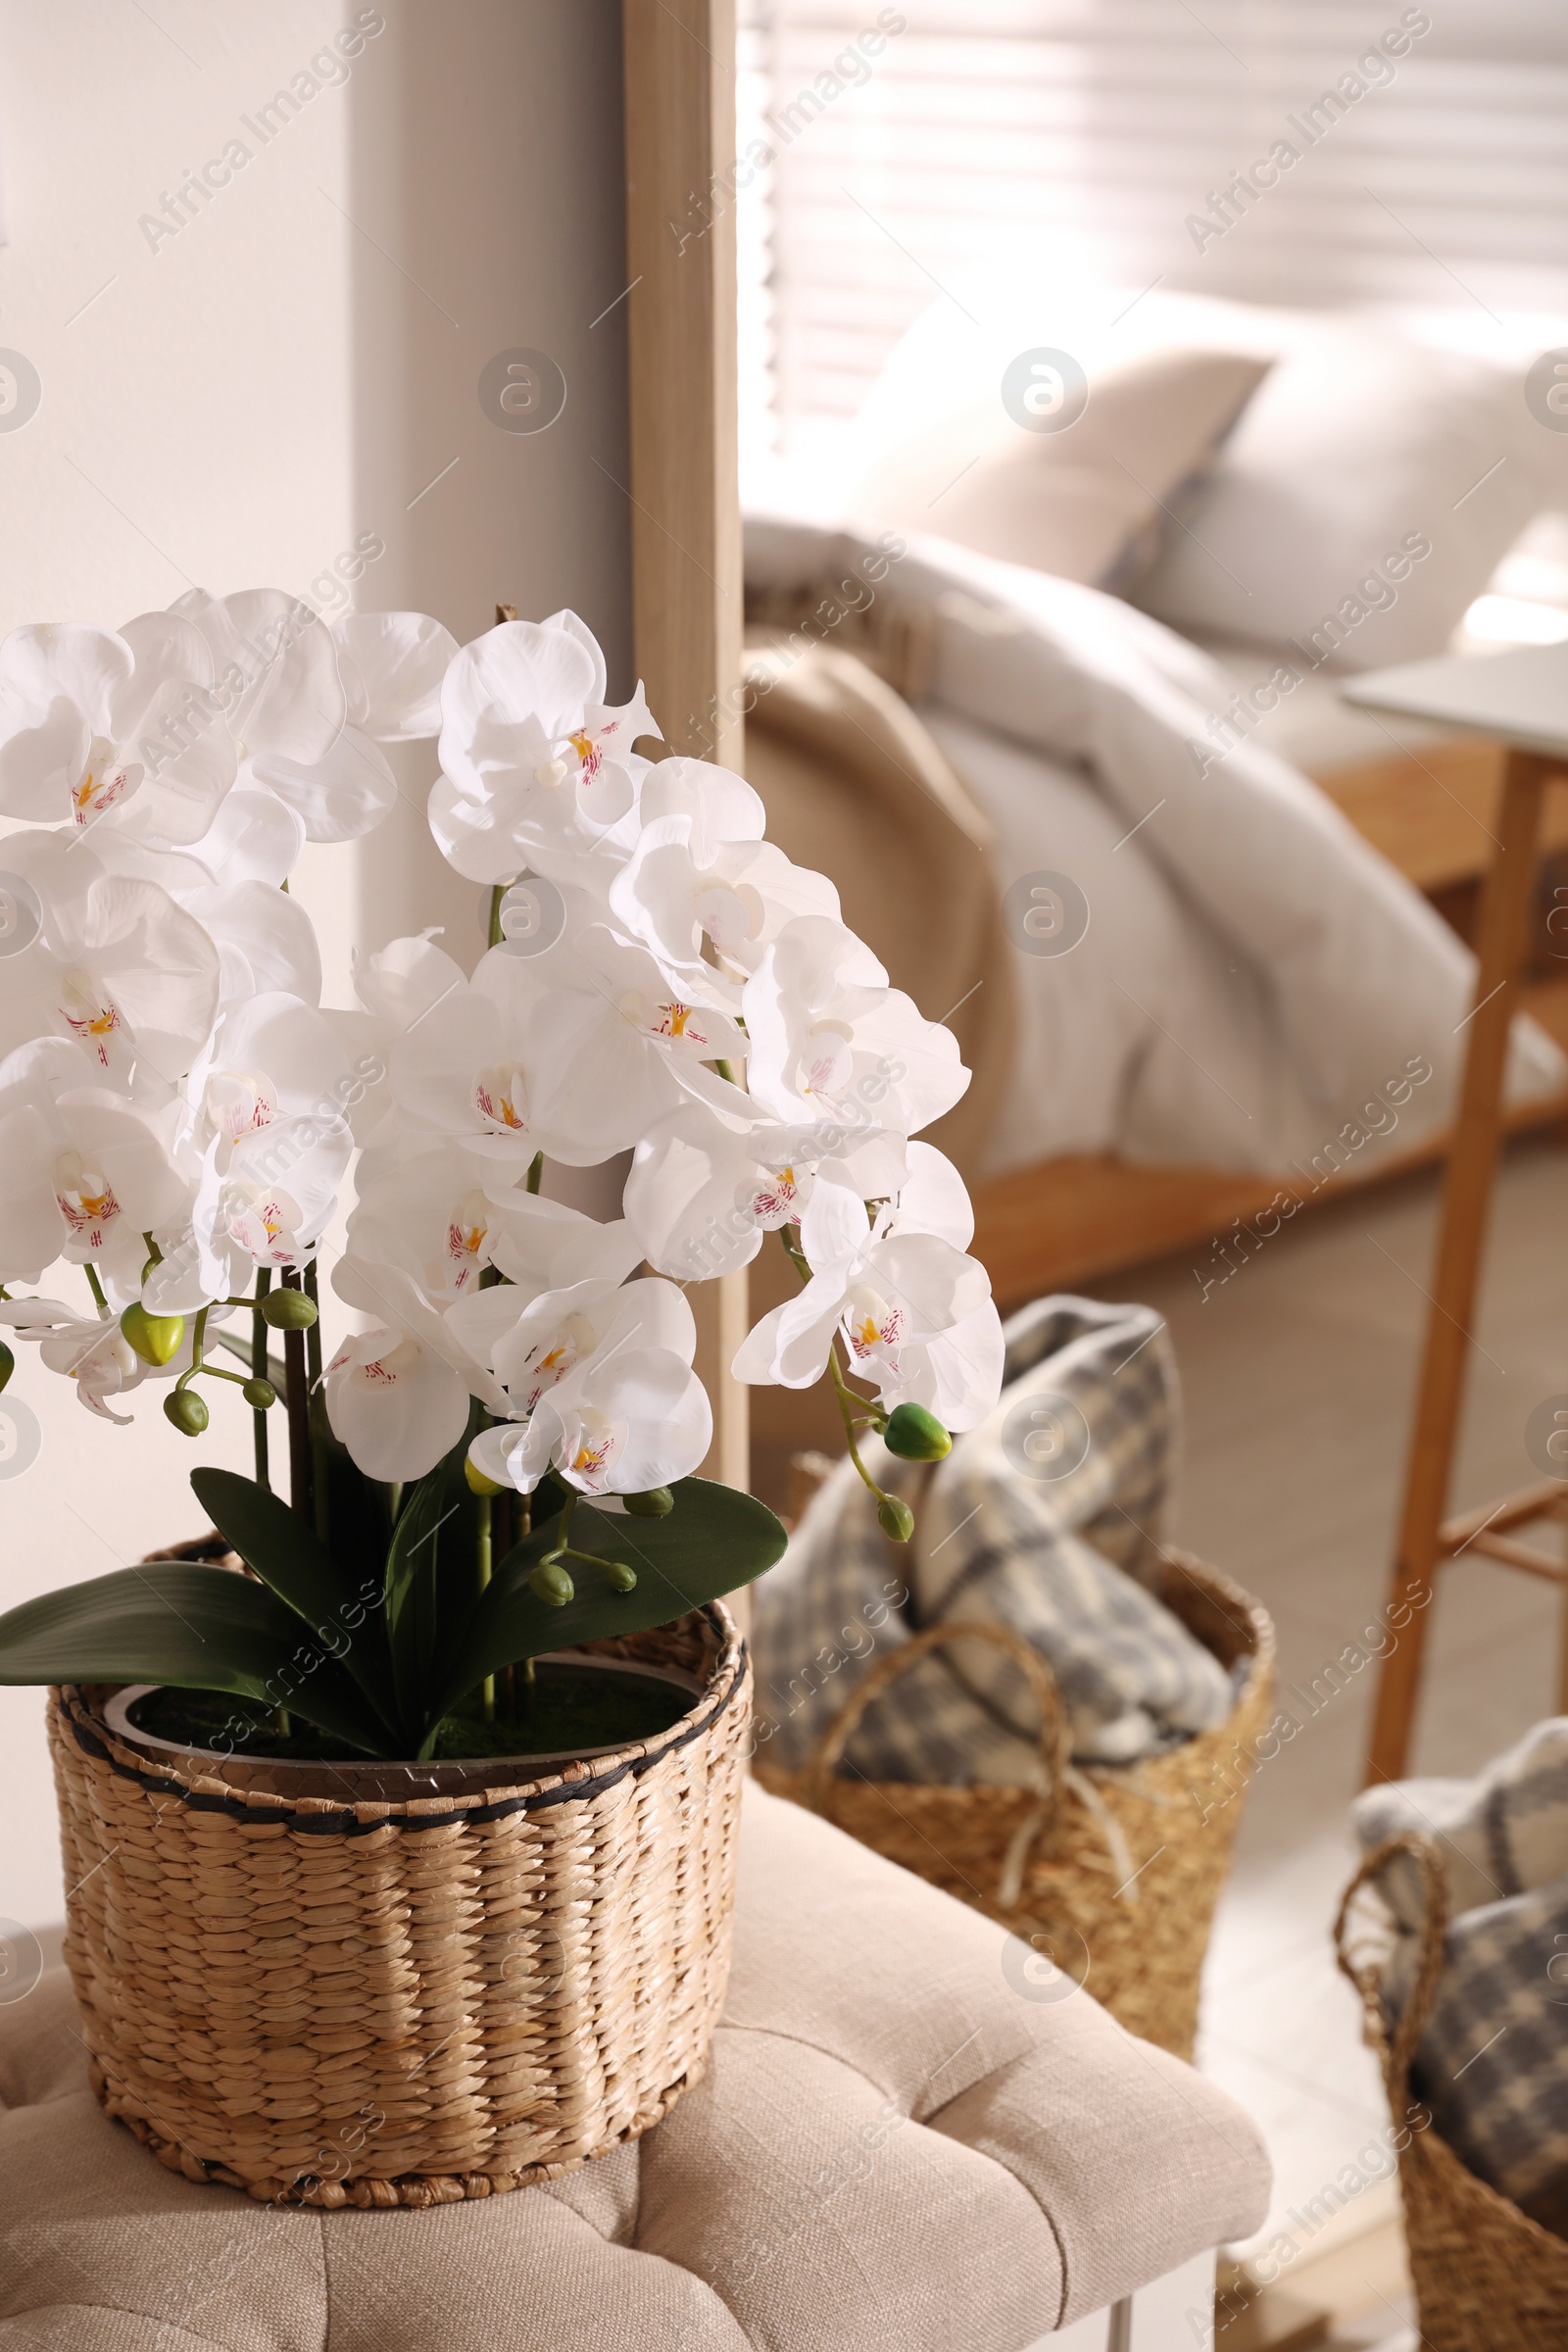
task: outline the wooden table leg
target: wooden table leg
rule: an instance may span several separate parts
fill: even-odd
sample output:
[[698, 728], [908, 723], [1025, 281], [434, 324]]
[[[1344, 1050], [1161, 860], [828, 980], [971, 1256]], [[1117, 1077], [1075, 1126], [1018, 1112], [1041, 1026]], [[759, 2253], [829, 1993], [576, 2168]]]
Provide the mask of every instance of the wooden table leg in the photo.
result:
[[1556, 765], [1532, 753], [1510, 752], [1496, 817], [1497, 842], [1481, 908], [1476, 1000], [1469, 1026], [1461, 1098], [1445, 1187], [1440, 1239], [1390, 1607], [1412, 1612], [1402, 1628], [1391, 1617], [1395, 1642], [1382, 1667], [1368, 1766], [1369, 1783], [1399, 1777], [1406, 1767], [1449, 1477], [1500, 1125], [1501, 1093], [1510, 1026], [1528, 938], [1542, 790]]

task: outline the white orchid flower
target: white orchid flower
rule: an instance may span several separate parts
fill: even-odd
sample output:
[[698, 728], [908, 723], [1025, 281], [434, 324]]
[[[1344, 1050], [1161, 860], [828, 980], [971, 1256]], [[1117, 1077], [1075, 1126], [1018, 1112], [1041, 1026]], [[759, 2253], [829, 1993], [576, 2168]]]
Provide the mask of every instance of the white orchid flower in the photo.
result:
[[363, 1473], [375, 1479], [402, 1483], [423, 1476], [460, 1441], [467, 1422], [470, 1393], [494, 1410], [506, 1411], [506, 1398], [495, 1378], [465, 1349], [460, 1339], [403, 1269], [346, 1253], [333, 1270], [333, 1288], [347, 1304], [379, 1318], [371, 1328], [350, 1336], [336, 1351], [322, 1380], [329, 1424]]
[[478, 1288], [483, 1271], [492, 1264], [502, 1219], [486, 1193], [486, 1178], [496, 1175], [492, 1162], [443, 1139], [408, 1156], [400, 1147], [383, 1146], [364, 1152], [356, 1173], [357, 1204], [347, 1223], [347, 1249], [358, 1256], [400, 1267], [414, 1278], [428, 1300], [445, 1304]]
[[314, 1116], [323, 1122], [346, 1119], [349, 1125], [365, 1092], [351, 1044], [346, 1042], [335, 1019], [289, 992], [270, 991], [228, 1005], [186, 1079], [187, 1138], [198, 1152], [217, 1147], [221, 1171], [239, 1140], [283, 1118]]
[[527, 1299], [596, 1278], [622, 1284], [643, 1258], [642, 1245], [624, 1218], [601, 1222], [561, 1202], [513, 1190], [502, 1196], [492, 1191], [491, 1201], [497, 1220], [491, 1243], [494, 1262], [513, 1287], [514, 1295]]
[[483, 1269], [492, 1265], [509, 1279], [513, 1311], [541, 1292], [598, 1275], [620, 1282], [640, 1260], [642, 1250], [623, 1220], [605, 1225], [559, 1202], [532, 1196], [505, 1183], [494, 1162], [456, 1145], [440, 1142], [413, 1153], [383, 1147], [363, 1153], [357, 1173], [358, 1204], [348, 1223], [349, 1251], [401, 1266], [415, 1277], [427, 1298], [446, 1304], [478, 1290]]
[[[776, 846], [756, 838], [704, 841], [700, 819], [687, 812], [672, 812], [643, 821], [635, 849], [608, 886], [611, 916], [625, 935], [645, 945], [658, 959], [670, 985], [692, 1001], [740, 1010], [743, 981], [785, 926], [800, 916], [812, 914], [839, 921], [839, 894], [825, 878], [794, 865]], [[641, 810], [647, 815], [651, 778], [645, 784]], [[712, 960], [703, 956], [705, 939], [713, 951]], [[698, 762], [682, 761], [664, 765], [695, 766]]]
[[205, 1154], [190, 1220], [198, 1253], [194, 1270], [177, 1250], [170, 1256], [170, 1270], [155, 1268], [142, 1295], [151, 1312], [187, 1311], [190, 1303], [246, 1291], [258, 1267], [303, 1266], [313, 1256], [321, 1231], [330, 1221], [353, 1150], [353, 1136], [345, 1120], [312, 1115], [280, 1116], [230, 1139], [216, 1138]]
[[503, 947], [489, 952], [474, 970], [473, 993], [494, 999], [504, 1034], [528, 1044], [532, 1067], [534, 1115], [551, 1157], [590, 1166], [635, 1144], [651, 1125], [692, 1095], [717, 1106], [746, 1099], [707, 1064], [718, 1059], [740, 1062], [749, 1051], [745, 1032], [723, 1011], [680, 997], [648, 950], [620, 940], [603, 923], [570, 920], [563, 938], [547, 954], [518, 957]]
[[94, 1063], [69, 1040], [44, 1036], [19, 1049], [0, 1063], [0, 1281], [35, 1280], [59, 1257], [95, 1266], [131, 1295], [147, 1252], [143, 1234], [183, 1220], [192, 1190], [150, 1118], [124, 1098], [95, 1083]]
[[426, 1131], [466, 1145], [519, 1176], [546, 1141], [536, 1119], [539, 1039], [480, 985], [467, 983], [459, 971], [456, 981], [428, 1004], [390, 1041], [388, 1058], [392, 1093], [400, 1107]]
[[395, 939], [386, 948], [365, 958], [356, 954], [353, 970], [356, 992], [370, 1014], [383, 1024], [388, 1036], [406, 1031], [444, 998], [466, 985], [466, 977], [461, 965], [433, 943], [441, 935], [438, 927], [421, 934]]
[[249, 880], [191, 894], [185, 907], [210, 935], [219, 953], [220, 1003], [257, 996], [285, 993], [313, 1006], [318, 1004], [322, 979], [319, 949], [311, 919], [300, 900], [262, 881]]
[[872, 1118], [911, 1135], [954, 1106], [970, 1082], [952, 1032], [924, 1018], [908, 997], [888, 987], [886, 972], [865, 945], [844, 926], [821, 916], [804, 916], [787, 924], [766, 951], [742, 995], [742, 1007], [750, 1041], [749, 1085], [756, 1102], [778, 1119], [846, 1117], [856, 1124]]
[[422, 614], [403, 613], [348, 617], [329, 628], [308, 603], [276, 590], [256, 590], [219, 600], [192, 590], [172, 609], [193, 622], [207, 640], [218, 671], [217, 688], [241, 756], [240, 788], [270, 793], [297, 816], [307, 837], [320, 842], [362, 838], [382, 820], [398, 795], [395, 777], [375, 739], [402, 741], [434, 731], [437, 673], [456, 647], [448, 632]]
[[348, 702], [331, 634], [309, 604], [280, 590], [249, 590], [219, 599], [193, 588], [169, 609], [197, 629], [209, 647], [215, 672], [215, 690], [223, 707], [232, 738], [247, 756], [262, 752], [307, 766], [321, 760], [337, 742], [348, 720]]
[[880, 1128], [852, 1139], [843, 1127], [725, 1118], [690, 1102], [656, 1123], [639, 1142], [623, 1195], [626, 1219], [650, 1266], [680, 1281], [703, 1280], [735, 1270], [756, 1257], [766, 1234], [799, 1222], [810, 1193], [817, 1161], [829, 1157], [846, 1161], [857, 1189], [864, 1199], [882, 1199], [896, 1194], [907, 1175], [903, 1138]]
[[130, 1427], [131, 1416], [111, 1411], [104, 1399], [135, 1389], [152, 1369], [135, 1354], [112, 1316], [83, 1316], [78, 1308], [55, 1299], [29, 1298], [0, 1304], [0, 1324], [14, 1329], [20, 1338], [36, 1343], [45, 1368], [75, 1379], [78, 1400], [98, 1417]]
[[190, 1227], [179, 1235], [159, 1235], [162, 1259], [147, 1275], [141, 1295], [149, 1313], [190, 1313], [209, 1299], [245, 1287], [257, 1265], [297, 1265], [333, 1213], [352, 1146], [354, 1118], [368, 1092], [361, 1064], [335, 1020], [287, 993], [273, 992], [228, 1006], [186, 1081], [176, 1146], [183, 1160], [199, 1170]]
[[[276, 891], [294, 869], [307, 837], [302, 818], [273, 793], [238, 784], [224, 797], [209, 831], [189, 846], [189, 858], [200, 861], [205, 879], [192, 878], [200, 888], [222, 887], [257, 881]], [[174, 885], [165, 884], [183, 904], [184, 892]]]
[[800, 1295], [762, 1318], [743, 1344], [732, 1366], [737, 1379], [796, 1388], [811, 1385], [825, 1371], [835, 1336], [843, 1334], [851, 1371], [876, 1387], [886, 1407], [905, 1401], [925, 1404], [951, 1429], [967, 1429], [991, 1408], [1000, 1390], [1003, 1342], [986, 1269], [961, 1247], [972, 1236], [972, 1217], [961, 1182], [949, 1162], [929, 1146], [909, 1145], [910, 1175], [897, 1205], [884, 1204], [873, 1223], [850, 1174], [839, 1162], [822, 1164], [801, 1220], [801, 1246], [812, 1275]]
[[[43, 1367], [75, 1380], [78, 1400], [96, 1415], [123, 1427], [131, 1425], [131, 1416], [110, 1411], [105, 1398], [126, 1395], [148, 1381], [172, 1381], [191, 1366], [195, 1334], [189, 1330], [164, 1364], [151, 1364], [135, 1353], [122, 1334], [118, 1317], [108, 1313], [85, 1317], [77, 1307], [57, 1299], [35, 1298], [0, 1303], [0, 1326], [12, 1327], [23, 1340], [36, 1344]], [[226, 1309], [214, 1312], [208, 1325], [226, 1319]]]
[[212, 655], [197, 629], [176, 614], [143, 613], [116, 632], [73, 623], [15, 629], [0, 646], [0, 813], [36, 823], [126, 827], [140, 837], [168, 844], [191, 843], [206, 832], [236, 772], [235, 751], [220, 706], [212, 694]]
[[8, 961], [0, 1001], [0, 1053], [51, 1033], [76, 1039], [92, 1056], [100, 1078], [126, 1087], [138, 1062], [169, 1084], [178, 1079], [201, 1048], [218, 1007], [219, 954], [204, 928], [155, 884], [109, 873], [86, 842], [36, 831], [13, 836], [5, 844], [5, 861], [35, 888], [42, 909], [41, 929], [31, 945]]
[[429, 802], [430, 826], [446, 858], [466, 878], [495, 885], [527, 868], [557, 878], [573, 878], [635, 807], [638, 781], [648, 764], [633, 754], [635, 740], [658, 733], [639, 687], [628, 705], [606, 704], [606, 662], [597, 642], [575, 614], [562, 612], [542, 623], [505, 622], [463, 649], [447, 671], [442, 690], [441, 768]]
[[425, 614], [410, 612], [346, 614], [329, 624], [346, 695], [348, 723], [376, 742], [411, 742], [437, 736], [442, 725], [441, 697], [445, 674], [460, 649], [448, 629]]
[[607, 1281], [587, 1281], [542, 1295], [517, 1314], [506, 1290], [481, 1291], [448, 1310], [447, 1320], [475, 1354], [483, 1354], [505, 1389], [510, 1418], [472, 1440], [468, 1456], [484, 1477], [527, 1494], [550, 1469], [588, 1494], [640, 1493], [691, 1474], [705, 1458], [711, 1439], [711, 1413], [705, 1391], [691, 1369], [696, 1342], [695, 1322], [683, 1295], [667, 1282], [647, 1278], [618, 1286]]
[[305, 836], [312, 841], [338, 842], [362, 838], [381, 823], [397, 797], [397, 786], [390, 764], [377, 745], [354, 727], [345, 726], [332, 746], [314, 762], [295, 761], [273, 752], [256, 751], [239, 768], [239, 784], [246, 790], [267, 790], [298, 817]]

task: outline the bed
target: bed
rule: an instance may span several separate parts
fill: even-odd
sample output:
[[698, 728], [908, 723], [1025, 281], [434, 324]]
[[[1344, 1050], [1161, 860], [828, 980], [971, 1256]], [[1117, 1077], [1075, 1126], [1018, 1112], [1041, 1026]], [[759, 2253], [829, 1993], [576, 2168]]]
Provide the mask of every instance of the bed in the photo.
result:
[[[932, 502], [888, 479], [889, 418], [870, 418], [883, 488], [843, 494], [864, 522], [755, 514], [746, 541], [751, 674], [747, 762], [784, 846], [834, 874], [853, 921], [927, 1013], [954, 1018], [976, 1081], [943, 1143], [975, 1191], [978, 1250], [1005, 1306], [1182, 1249], [1199, 1287], [1226, 1276], [1253, 1224], [1439, 1155], [1455, 1099], [1473, 965], [1461, 935], [1490, 846], [1488, 816], [1500, 772], [1493, 747], [1388, 730], [1340, 701], [1344, 672], [1439, 650], [1522, 527], [1555, 493], [1556, 442], [1542, 460], [1523, 439], [1509, 500], [1433, 565], [1317, 661], [1309, 629], [1345, 546], [1312, 553], [1307, 534], [1344, 541], [1358, 515], [1280, 514], [1294, 557], [1273, 582], [1250, 564], [1246, 636], [1209, 577], [1258, 522], [1257, 450], [1239, 449], [1240, 496], [1217, 444], [1206, 512], [1183, 494], [1195, 548], [1168, 562], [1175, 505], [1135, 578], [1104, 589], [1021, 561], [1009, 519], [1000, 554], [909, 525]], [[1520, 385], [1495, 359], [1440, 371], [1444, 401], [1481, 387], [1465, 431], [1421, 459], [1433, 482], [1396, 481], [1383, 507], [1410, 517], [1459, 497], [1510, 417]], [[1507, 1091], [1514, 1125], [1560, 1119], [1568, 1103], [1568, 990], [1544, 954], [1544, 977], [1515, 1030]], [[909, 425], [926, 485], [967, 449], [951, 402], [943, 433], [922, 413]], [[831, 1435], [770, 1397], [759, 1415], [758, 1457]], [[1018, 929], [1041, 875], [1058, 930], [1043, 943]], [[890, 366], [893, 396], [933, 360], [916, 338]], [[1549, 817], [1547, 851], [1568, 851], [1568, 792]], [[1286, 692], [1258, 693], [1284, 661], [1298, 673]], [[760, 1261], [754, 1307], [783, 1276]], [[879, 734], [884, 779], [871, 791], [865, 775]], [[1372, 497], [1364, 480], [1342, 491], [1352, 511]], [[1306, 620], [1286, 628], [1293, 589]], [[1303, 386], [1322, 390], [1321, 352]]]

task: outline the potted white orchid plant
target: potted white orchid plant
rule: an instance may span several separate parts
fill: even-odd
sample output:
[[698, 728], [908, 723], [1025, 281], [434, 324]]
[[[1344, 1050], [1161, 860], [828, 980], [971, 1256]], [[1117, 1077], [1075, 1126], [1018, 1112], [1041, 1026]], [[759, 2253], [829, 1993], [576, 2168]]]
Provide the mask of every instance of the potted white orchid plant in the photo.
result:
[[[867, 1426], [903, 1454], [933, 1459], [996, 1401], [1003, 1345], [961, 1181], [939, 1152], [908, 1138], [951, 1106], [968, 1081], [951, 1033], [923, 1018], [842, 921], [834, 887], [765, 842], [762, 804], [742, 777], [694, 759], [639, 756], [659, 731], [641, 697], [610, 707], [602, 652], [574, 614], [502, 623], [465, 648], [422, 614], [319, 616], [278, 592], [193, 595], [113, 631], [67, 624], [19, 629], [0, 646], [0, 813], [17, 823], [0, 844], [0, 1320], [111, 1421], [144, 1389], [194, 1439], [208, 1426], [207, 1384], [238, 1381], [255, 1417], [255, 1475], [198, 1468], [192, 1481], [222, 1541], [47, 1594], [0, 1616], [0, 1681], [66, 1685], [90, 1714], [119, 1686], [118, 1753], [256, 1759], [331, 1765], [347, 1787], [356, 1763], [578, 1757], [664, 1734], [694, 1699], [644, 1676], [593, 1696], [581, 1653], [700, 1610], [778, 1558], [784, 1532], [760, 1502], [696, 1477], [712, 1436], [685, 1286], [744, 1266], [775, 1232], [802, 1284], [743, 1344], [737, 1376], [797, 1387], [832, 1377], [852, 1452]], [[401, 939], [357, 964], [358, 1008], [321, 1009], [318, 946], [288, 877], [305, 843], [358, 839], [387, 814], [398, 789], [381, 745], [440, 735], [428, 821], [443, 855], [488, 895], [489, 947], [469, 974], [429, 935]], [[545, 1167], [592, 1167], [631, 1151], [621, 1217], [601, 1223], [541, 1194]], [[320, 1317], [325, 1263], [352, 1325], [327, 1348]], [[909, 1536], [907, 1506], [876, 1490], [887, 1535]], [[578, 1652], [553, 1679], [535, 1659]]]

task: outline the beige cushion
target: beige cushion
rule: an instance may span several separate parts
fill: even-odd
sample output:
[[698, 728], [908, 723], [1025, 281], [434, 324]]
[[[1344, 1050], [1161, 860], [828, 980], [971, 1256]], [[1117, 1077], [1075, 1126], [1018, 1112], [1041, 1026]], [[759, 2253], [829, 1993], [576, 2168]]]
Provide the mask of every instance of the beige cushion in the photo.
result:
[[28, 1998], [0, 2010], [0, 2347], [10, 2352], [748, 2352], [1010, 2351], [1163, 2274], [1197, 2251], [1260, 2225], [1269, 2174], [1254, 2128], [1227, 2098], [1174, 2059], [1124, 2034], [1087, 1995], [1033, 1999], [1000, 1930], [805, 1814], [750, 1787], [732, 1987], [707, 2079], [644, 2140], [548, 2186], [422, 2213], [272, 2209], [168, 2173], [92, 2100], [67, 1978], [51, 1970]]
[[849, 497], [851, 509], [870, 521], [916, 533], [935, 533], [993, 558], [1022, 564], [1089, 585], [1125, 589], [1149, 567], [1165, 536], [1182, 537], [1167, 510], [1207, 472], [1226, 434], [1271, 364], [1267, 359], [1240, 352], [1165, 348], [1095, 368], [1086, 407], [1074, 421], [1056, 430], [1030, 429], [1009, 421], [998, 393], [980, 407], [925, 427], [873, 461]]

